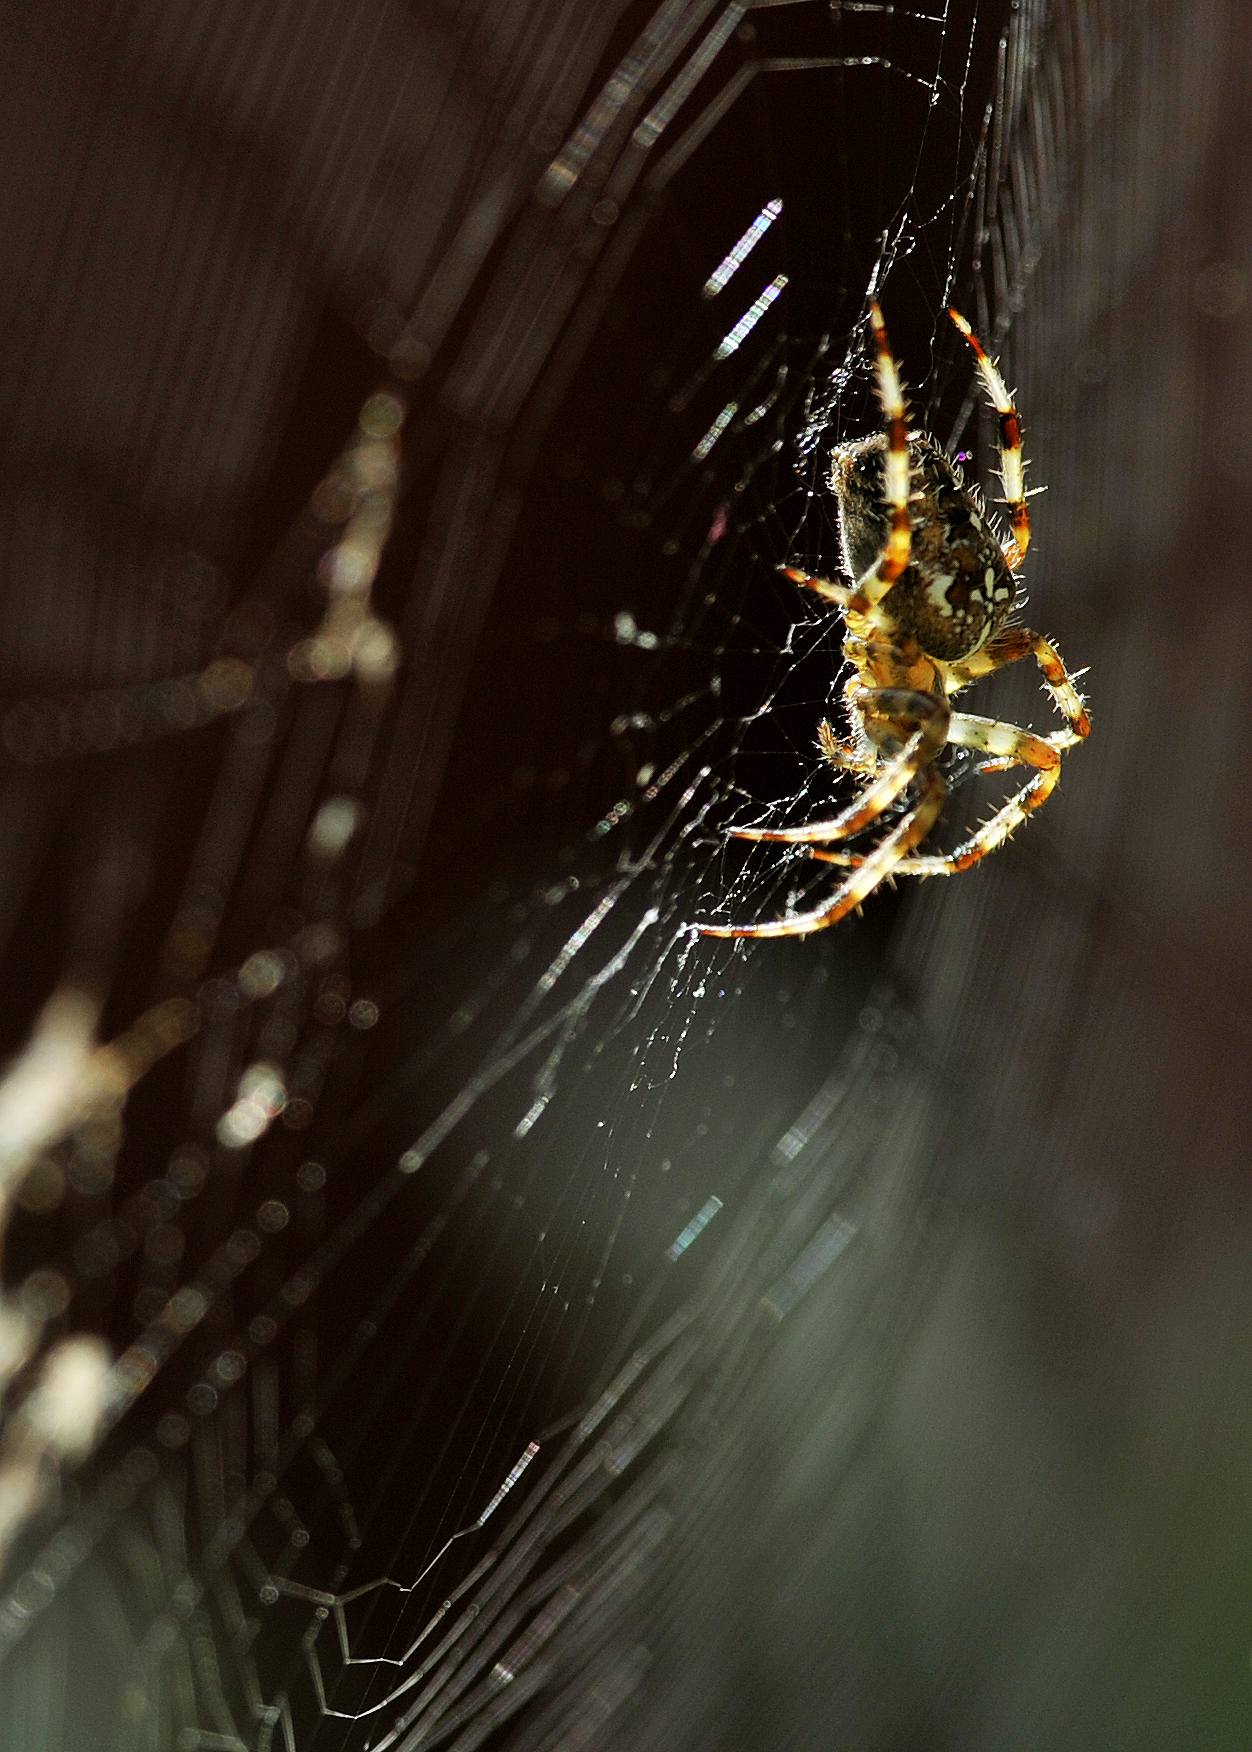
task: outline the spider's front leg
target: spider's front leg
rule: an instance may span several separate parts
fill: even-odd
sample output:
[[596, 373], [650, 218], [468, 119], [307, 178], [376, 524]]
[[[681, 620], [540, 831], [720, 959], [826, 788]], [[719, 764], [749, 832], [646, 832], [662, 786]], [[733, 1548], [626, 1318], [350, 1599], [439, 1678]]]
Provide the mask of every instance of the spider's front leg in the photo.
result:
[[974, 352], [977, 366], [999, 421], [1002, 476], [1013, 534], [1011, 543], [1005, 546], [1005, 558], [1011, 571], [1020, 569], [1031, 539], [1030, 519], [1024, 482], [1021, 425], [1014, 403], [995, 364], [989, 357], [966, 319], [954, 309], [949, 309], [949, 315]]
[[883, 497], [889, 513], [888, 538], [877, 563], [858, 581], [845, 606], [855, 615], [875, 619], [875, 613], [909, 563], [912, 545], [912, 524], [909, 510], [910, 472], [906, 411], [898, 370], [891, 350], [880, 307], [873, 301], [869, 309], [875, 343], [879, 395], [888, 443], [883, 466]]

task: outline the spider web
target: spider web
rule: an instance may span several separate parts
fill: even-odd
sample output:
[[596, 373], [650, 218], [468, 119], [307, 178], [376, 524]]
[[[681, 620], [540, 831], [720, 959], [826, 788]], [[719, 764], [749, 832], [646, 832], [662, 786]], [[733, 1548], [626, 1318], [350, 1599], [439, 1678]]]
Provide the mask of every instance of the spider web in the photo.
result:
[[[716, 1433], [770, 1418], [764, 1361], [833, 1322], [878, 1360], [875, 1374], [836, 1338], [845, 1472], [948, 1246], [915, 1216], [933, 1195], [920, 1146], [947, 1102], [885, 951], [900, 899], [878, 897], [862, 926], [752, 954], [693, 936], [693, 919], [753, 920], [813, 904], [833, 875], [806, 857], [727, 840], [726, 828], [823, 812], [839, 789], [813, 747], [817, 720], [838, 708], [838, 628], [777, 572], [783, 562], [829, 573], [838, 551], [823, 475], [831, 443], [877, 423], [863, 315], [880, 298], [916, 420], [989, 474], [995, 456], [963, 344], [942, 315], [955, 302], [1012, 370], [1014, 333], [1117, 69], [1103, 7], [731, 5], [670, 3], [606, 14], [599, 33], [516, 7], [440, 25], [429, 90], [402, 12], [342, 30], [392, 121], [374, 139], [340, 91], [339, 132], [306, 134], [308, 210], [290, 246], [332, 314], [283, 331], [309, 362], [272, 444], [265, 517], [296, 522], [262, 561], [263, 516], [226, 565], [182, 566], [181, 623], [159, 596], [173, 564], [123, 558], [83, 589], [130, 588], [151, 649], [123, 654], [125, 625], [56, 669], [34, 635], [14, 666], [3, 736], [20, 776], [111, 771], [147, 806], [148, 899], [115, 905], [167, 944], [163, 963], [108, 968], [101, 1039], [166, 1005], [121, 1127], [75, 1112], [35, 1138], [10, 1233], [10, 1299], [40, 1325], [23, 1380], [64, 1332], [103, 1331], [114, 1346], [90, 1460], [32, 1497], [0, 1603], [15, 1745], [345, 1748], [693, 1744], [716, 1729], [715, 1678], [751, 1617], [692, 1612], [677, 1579], [728, 1532]], [[373, 595], [352, 624], [332, 618], [346, 572], [307, 577], [365, 496], [392, 440], [401, 472]], [[241, 108], [188, 158], [225, 151], [258, 124], [216, 47], [180, 70]], [[42, 841], [67, 893], [113, 854], [102, 839]], [[367, 409], [338, 465], [302, 431]], [[126, 762], [189, 743], [186, 798], [169, 768]], [[421, 188], [439, 162], [450, 193], [433, 216]], [[922, 932], [944, 895], [916, 903]]]

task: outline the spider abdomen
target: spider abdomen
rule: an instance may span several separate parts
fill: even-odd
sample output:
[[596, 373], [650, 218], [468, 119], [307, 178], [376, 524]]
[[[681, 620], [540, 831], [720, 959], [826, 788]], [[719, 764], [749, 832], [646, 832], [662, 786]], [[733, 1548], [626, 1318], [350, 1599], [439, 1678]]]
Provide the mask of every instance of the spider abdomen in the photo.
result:
[[[1004, 624], [1015, 602], [1015, 585], [999, 543], [977, 499], [941, 448], [924, 433], [909, 433], [911, 550], [909, 562], [882, 603], [882, 611], [928, 653], [948, 662], [973, 655]], [[887, 541], [890, 521], [882, 477], [887, 438], [882, 433], [839, 447], [833, 454], [830, 483], [837, 500], [845, 567], [855, 582], [876, 567]]]

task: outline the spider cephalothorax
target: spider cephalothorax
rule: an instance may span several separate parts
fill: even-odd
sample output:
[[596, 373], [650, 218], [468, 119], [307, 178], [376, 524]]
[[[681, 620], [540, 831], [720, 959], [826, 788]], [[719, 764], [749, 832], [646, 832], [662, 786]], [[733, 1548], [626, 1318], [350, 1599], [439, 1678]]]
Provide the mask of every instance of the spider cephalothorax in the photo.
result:
[[[784, 829], [734, 829], [736, 837], [820, 846], [861, 834], [910, 793], [912, 802], [866, 855], [813, 849], [812, 856], [850, 871], [826, 905], [759, 925], [700, 925], [708, 935], [758, 937], [802, 935], [838, 922], [889, 876], [948, 874], [968, 868], [1000, 844], [1048, 797], [1058, 783], [1062, 752], [1088, 736], [1091, 727], [1083, 702], [1053, 645], [1031, 629], [1007, 625], [1018, 597], [1014, 578], [1031, 541], [1018, 416], [999, 373], [962, 316], [949, 312], [973, 350], [980, 374], [999, 419], [1003, 482], [1013, 533], [1001, 543], [975, 490], [929, 434], [907, 431], [903, 397], [880, 309], [873, 303], [871, 313], [885, 430], [834, 450], [829, 484], [836, 500], [848, 586], [787, 568], [788, 577], [842, 608], [846, 629], [843, 651], [855, 670], [845, 689], [852, 738], [841, 743], [828, 723], [819, 724], [818, 746], [832, 766], [868, 780], [859, 797], [835, 817]], [[939, 817], [947, 789], [935, 759], [948, 744], [977, 750], [983, 772], [1027, 764], [1035, 776], [950, 855], [911, 856]], [[1034, 657], [1066, 727], [1046, 738], [1004, 722], [951, 711], [950, 696], [980, 677], [1028, 655]]]

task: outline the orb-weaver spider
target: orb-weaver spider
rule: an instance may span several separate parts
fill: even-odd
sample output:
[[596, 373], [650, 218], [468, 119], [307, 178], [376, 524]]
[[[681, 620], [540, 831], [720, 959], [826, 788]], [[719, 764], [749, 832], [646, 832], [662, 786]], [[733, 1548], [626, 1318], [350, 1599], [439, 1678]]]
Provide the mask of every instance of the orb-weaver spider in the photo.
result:
[[[1048, 798], [1058, 782], [1062, 752], [1090, 735], [1085, 705], [1053, 644], [1029, 628], [1007, 626], [1017, 596], [1014, 578], [1030, 542], [1019, 417], [1000, 374], [965, 319], [953, 309], [948, 313], [973, 350], [978, 370], [999, 418], [1002, 475], [1013, 534], [999, 542], [973, 489], [932, 436], [907, 430], [902, 390], [880, 308], [870, 306], [885, 430], [834, 449], [829, 484], [836, 498], [844, 562], [852, 587], [784, 567], [787, 577], [841, 607], [846, 627], [844, 653], [855, 669], [844, 690], [852, 726], [851, 741], [842, 744], [827, 721], [819, 725], [818, 745], [830, 765], [868, 780], [858, 799], [831, 818], [782, 829], [733, 829], [736, 838], [818, 846], [849, 838], [869, 828], [916, 783], [916, 797], [867, 854], [813, 850], [812, 857], [848, 868], [848, 875], [827, 901], [813, 910], [754, 925], [699, 924], [704, 934], [726, 937], [797, 937], [836, 924], [889, 877], [944, 875], [967, 869], [999, 845]], [[984, 773], [1026, 764], [1035, 776], [950, 855], [911, 855], [940, 817], [947, 788], [935, 760], [947, 744], [982, 751]], [[1033, 656], [1067, 728], [1048, 737], [993, 719], [952, 711], [948, 699], [971, 682], [1025, 656]]]

